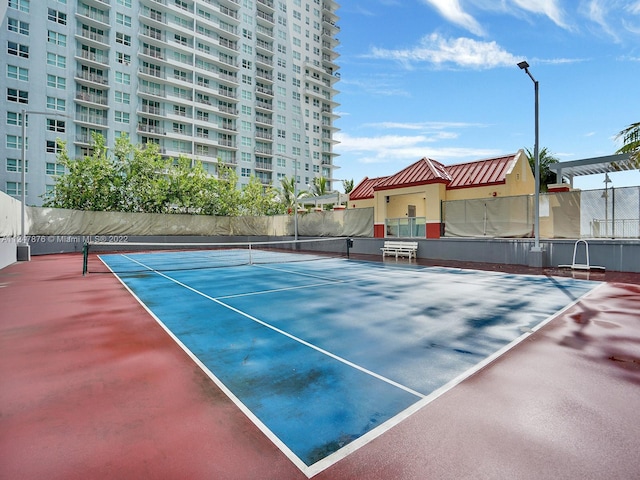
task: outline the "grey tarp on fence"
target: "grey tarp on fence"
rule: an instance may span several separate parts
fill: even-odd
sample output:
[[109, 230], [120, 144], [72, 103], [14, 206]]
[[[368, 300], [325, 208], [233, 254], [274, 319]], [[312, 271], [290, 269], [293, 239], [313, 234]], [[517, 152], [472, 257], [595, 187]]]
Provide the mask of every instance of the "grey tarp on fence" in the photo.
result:
[[451, 201], [443, 202], [443, 212], [445, 227], [445, 236], [452, 237], [525, 237], [531, 234], [534, 216], [533, 207], [533, 199], [528, 196], [518, 196], [516, 197], [497, 197], [493, 198]]
[[[640, 187], [625, 187], [594, 190], [547, 193], [540, 195], [540, 238], [640, 238]], [[449, 201], [443, 202], [443, 220], [445, 224], [445, 237], [533, 237], [534, 211], [534, 195], [523, 196]]]
[[[294, 234], [294, 219], [292, 215], [286, 215], [263, 217], [218, 217], [199, 215], [129, 213], [115, 212], [95, 212], [48, 208], [44, 207], [27, 207], [27, 235], [79, 235], [84, 236], [107, 235], [154, 236], [175, 235], [206, 236], [286, 236]], [[298, 215], [298, 231], [301, 236], [344, 236], [373, 237], [373, 209], [356, 209], [306, 213]]]

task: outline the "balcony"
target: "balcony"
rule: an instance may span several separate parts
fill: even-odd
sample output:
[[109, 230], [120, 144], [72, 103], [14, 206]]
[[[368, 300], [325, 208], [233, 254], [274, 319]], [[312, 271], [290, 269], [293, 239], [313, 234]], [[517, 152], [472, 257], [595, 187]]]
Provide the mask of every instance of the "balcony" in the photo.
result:
[[101, 105], [107, 105], [108, 101], [106, 96], [83, 92], [77, 92], [75, 98], [77, 100], [83, 102]]
[[94, 73], [87, 71], [81, 71], [77, 72], [75, 78], [78, 80], [83, 80], [87, 82], [92, 83], [98, 84], [103, 86], [108, 84], [108, 79], [104, 76], [100, 74]]

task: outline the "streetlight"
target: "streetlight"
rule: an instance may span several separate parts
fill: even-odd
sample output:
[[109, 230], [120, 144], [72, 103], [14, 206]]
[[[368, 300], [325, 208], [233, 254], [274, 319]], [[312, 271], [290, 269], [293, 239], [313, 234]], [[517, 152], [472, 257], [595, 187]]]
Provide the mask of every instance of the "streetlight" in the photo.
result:
[[539, 83], [532, 75], [529, 70], [529, 65], [525, 60], [516, 64], [520, 69], [524, 70], [526, 74], [530, 77], [534, 84], [535, 100], [535, 132], [534, 155], [535, 194], [534, 219], [534, 245], [533, 252], [541, 252], [539, 237], [539, 216], [540, 218], [539, 203], [540, 177], [539, 152]]
[[26, 230], [25, 226], [26, 222], [26, 139], [26, 131], [27, 115], [51, 115], [67, 117], [67, 115], [61, 114], [54, 112], [34, 111], [23, 109], [21, 110], [22, 120], [22, 125], [21, 164], [21, 179], [22, 183], [21, 192], [21, 240], [18, 244], [18, 260], [30, 261], [30, 247], [26, 237]]

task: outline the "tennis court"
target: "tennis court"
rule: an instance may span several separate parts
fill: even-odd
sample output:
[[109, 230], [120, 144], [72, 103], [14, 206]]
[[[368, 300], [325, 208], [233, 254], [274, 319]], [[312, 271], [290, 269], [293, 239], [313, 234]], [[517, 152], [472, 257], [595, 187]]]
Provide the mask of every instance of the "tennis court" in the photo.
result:
[[435, 267], [401, 263], [379, 263], [318, 256], [311, 253], [262, 251], [258, 244], [249, 250], [224, 249], [197, 251], [103, 254], [99, 257], [189, 355], [234, 402], [307, 476], [315, 475], [383, 433], [503, 353], [600, 284], [581, 280]]

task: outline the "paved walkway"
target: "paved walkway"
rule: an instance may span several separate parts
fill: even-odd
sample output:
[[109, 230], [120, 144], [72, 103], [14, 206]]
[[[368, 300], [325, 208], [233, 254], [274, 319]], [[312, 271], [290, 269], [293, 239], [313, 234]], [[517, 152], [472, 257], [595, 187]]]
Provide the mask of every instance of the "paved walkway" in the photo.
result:
[[[263, 479], [294, 480], [306, 478], [226, 397], [169, 337], [113, 276], [104, 273], [81, 277], [81, 256], [71, 254], [44, 256], [0, 270], [0, 479]], [[383, 435], [313, 478], [322, 479], [640, 479], [640, 275], [607, 273], [599, 279], [608, 282], [505, 355]]]

